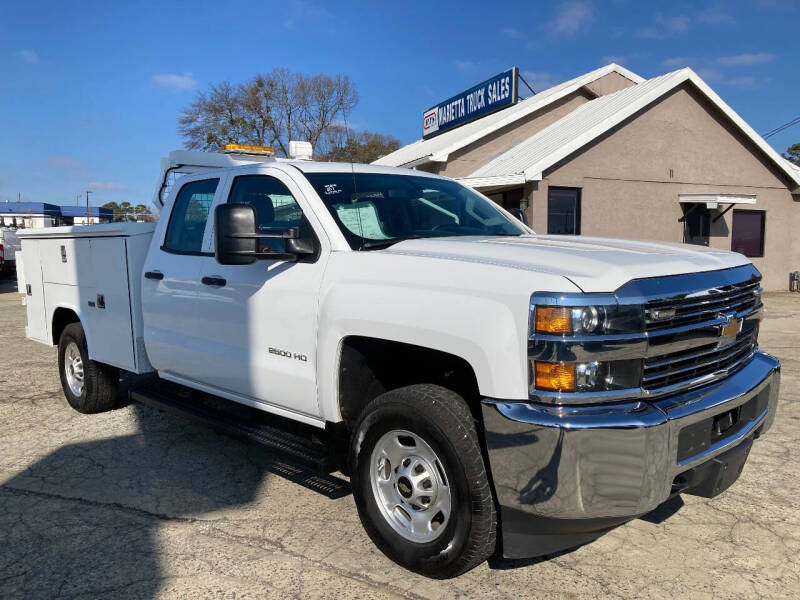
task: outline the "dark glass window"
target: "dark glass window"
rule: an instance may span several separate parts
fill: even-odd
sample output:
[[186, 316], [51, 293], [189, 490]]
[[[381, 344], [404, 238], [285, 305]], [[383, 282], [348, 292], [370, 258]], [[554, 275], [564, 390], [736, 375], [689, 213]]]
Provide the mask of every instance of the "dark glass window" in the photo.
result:
[[733, 210], [732, 227], [732, 237], [731, 248], [733, 252], [738, 252], [748, 257], [763, 257], [764, 253], [765, 212], [756, 210]]
[[548, 234], [563, 234], [580, 235], [580, 188], [550, 187], [548, 191]]
[[709, 244], [710, 226], [711, 218], [709, 209], [703, 204], [688, 203], [682, 205], [684, 209], [684, 243], [708, 246]]
[[181, 188], [175, 201], [168, 225], [163, 249], [177, 252], [196, 253], [201, 252], [204, 232], [209, 212], [219, 180], [218, 178], [187, 183]]
[[[259, 231], [284, 231], [288, 229], [301, 227], [303, 216], [302, 211], [290, 191], [284, 183], [274, 177], [263, 175], [236, 176], [229, 197], [229, 202], [249, 204], [254, 207], [256, 214], [256, 224]], [[259, 252], [276, 252], [281, 253], [285, 251], [285, 240], [277, 238], [259, 238]]]

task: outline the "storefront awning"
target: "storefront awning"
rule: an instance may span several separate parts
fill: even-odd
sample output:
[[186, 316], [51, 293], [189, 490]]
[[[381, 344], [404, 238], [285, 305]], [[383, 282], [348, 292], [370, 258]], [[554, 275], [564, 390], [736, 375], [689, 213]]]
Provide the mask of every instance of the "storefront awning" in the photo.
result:
[[705, 204], [706, 208], [713, 209], [718, 208], [720, 204], [734, 205], [735, 204], [743, 204], [756, 205], [757, 195], [723, 194], [679, 194], [679, 203]]

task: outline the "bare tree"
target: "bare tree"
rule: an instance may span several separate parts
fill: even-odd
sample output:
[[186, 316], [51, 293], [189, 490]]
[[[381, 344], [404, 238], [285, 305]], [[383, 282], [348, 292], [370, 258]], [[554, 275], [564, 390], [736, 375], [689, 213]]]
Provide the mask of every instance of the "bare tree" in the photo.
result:
[[343, 128], [333, 128], [329, 133], [331, 146], [329, 150], [319, 156], [317, 160], [364, 163], [370, 163], [377, 159], [398, 149], [401, 145], [399, 140], [393, 136], [376, 133], [366, 132], [355, 133], [349, 132]]
[[278, 154], [288, 155], [288, 140], [295, 139], [310, 141], [315, 148], [323, 152], [329, 148], [327, 132], [338, 125], [357, 104], [358, 96], [355, 84], [346, 75], [310, 75], [293, 72], [283, 68], [277, 68], [269, 73], [257, 75], [245, 83], [235, 86], [226, 82], [210, 86], [208, 91], [199, 93], [194, 101], [182, 114], [179, 120], [179, 130], [190, 149], [216, 150], [226, 143], [243, 143], [274, 146]]

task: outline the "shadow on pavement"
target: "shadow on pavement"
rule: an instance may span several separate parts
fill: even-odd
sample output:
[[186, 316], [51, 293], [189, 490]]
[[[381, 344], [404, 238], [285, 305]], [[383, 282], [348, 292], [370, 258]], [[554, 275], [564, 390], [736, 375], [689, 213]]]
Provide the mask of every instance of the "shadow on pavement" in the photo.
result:
[[161, 521], [191, 521], [200, 514], [250, 504], [267, 476], [278, 475], [334, 499], [350, 493], [349, 483], [335, 476], [321, 476], [280, 461], [260, 447], [193, 424], [135, 403], [131, 408], [138, 421], [139, 433], [66, 445], [33, 464], [0, 488], [0, 597], [123, 596], [154, 597], [164, 576], [154, 539]]

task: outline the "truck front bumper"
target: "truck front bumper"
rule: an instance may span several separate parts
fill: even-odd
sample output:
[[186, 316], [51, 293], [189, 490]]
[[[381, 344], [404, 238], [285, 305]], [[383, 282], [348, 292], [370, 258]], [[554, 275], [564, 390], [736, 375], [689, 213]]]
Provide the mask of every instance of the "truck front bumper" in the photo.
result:
[[483, 399], [484, 432], [492, 479], [500, 509], [504, 557], [517, 558], [544, 555], [590, 541], [613, 527], [652, 510], [676, 493], [683, 492], [712, 496], [727, 488], [738, 476], [753, 440], [768, 429], [773, 422], [778, 399], [780, 363], [768, 354], [758, 353], [744, 368], [718, 383], [657, 400], [590, 406], [562, 406]]

